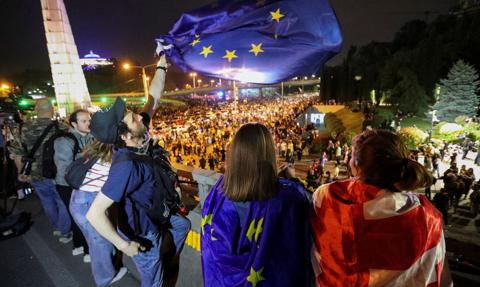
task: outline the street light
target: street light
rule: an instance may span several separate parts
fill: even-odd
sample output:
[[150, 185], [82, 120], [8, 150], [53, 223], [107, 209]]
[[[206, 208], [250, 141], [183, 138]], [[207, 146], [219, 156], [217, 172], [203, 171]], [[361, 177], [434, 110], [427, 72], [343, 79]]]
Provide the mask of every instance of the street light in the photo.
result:
[[213, 87], [213, 85], [215, 81], [213, 80], [214, 79], [210, 80], [210, 87]]
[[197, 73], [193, 72], [189, 74], [190, 76], [191, 78], [192, 76], [193, 89], [197, 88], [196, 87], [196, 83], [195, 78], [196, 80]]
[[152, 64], [143, 66], [133, 66], [127, 63], [125, 63], [124, 65], [123, 63], [123, 68], [126, 70], [133, 68], [141, 69], [142, 71], [142, 79], [144, 91], [144, 95], [146, 100], [148, 101], [149, 92], [148, 91], [148, 83], [149, 77], [146, 76], [145, 68], [156, 66], [156, 64]]
[[202, 80], [200, 79], [197, 80], [198, 86], [199, 87], [201, 87]]

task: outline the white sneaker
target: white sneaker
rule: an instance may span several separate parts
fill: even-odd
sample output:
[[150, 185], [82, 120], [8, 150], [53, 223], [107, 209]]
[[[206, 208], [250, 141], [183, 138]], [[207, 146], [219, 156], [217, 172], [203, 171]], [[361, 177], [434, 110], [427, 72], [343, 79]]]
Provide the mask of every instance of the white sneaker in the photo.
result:
[[84, 253], [84, 249], [83, 246], [79, 246], [81, 247], [74, 248], [72, 251], [72, 255], [75, 256], [80, 255]]
[[59, 238], [59, 242], [60, 242], [65, 244], [71, 241], [72, 241], [73, 237], [71, 233], [67, 234], [69, 235], [64, 236], [60, 236]]
[[58, 237], [62, 235], [62, 233], [60, 231], [56, 230], [54, 230], [53, 233], [53, 235]]
[[118, 272], [115, 276], [110, 283], [111, 284], [112, 284], [122, 279], [127, 273], [128, 269], [125, 267], [121, 267]]
[[[85, 254], [83, 257], [83, 262], [86, 263], [90, 263], [91, 261], [90, 255], [89, 254]], [[82, 248], [82, 254], [83, 252], [83, 246]]]

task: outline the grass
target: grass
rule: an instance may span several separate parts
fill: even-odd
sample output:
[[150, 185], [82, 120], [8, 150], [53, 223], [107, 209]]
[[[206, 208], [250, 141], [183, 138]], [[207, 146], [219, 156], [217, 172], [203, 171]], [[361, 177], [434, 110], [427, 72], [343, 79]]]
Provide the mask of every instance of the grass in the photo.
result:
[[416, 117], [404, 118], [401, 122], [401, 127], [410, 127], [414, 125], [415, 124], [417, 128], [421, 129], [422, 131], [427, 132], [432, 128], [431, 122], [429, 119], [418, 117], [414, 116]]

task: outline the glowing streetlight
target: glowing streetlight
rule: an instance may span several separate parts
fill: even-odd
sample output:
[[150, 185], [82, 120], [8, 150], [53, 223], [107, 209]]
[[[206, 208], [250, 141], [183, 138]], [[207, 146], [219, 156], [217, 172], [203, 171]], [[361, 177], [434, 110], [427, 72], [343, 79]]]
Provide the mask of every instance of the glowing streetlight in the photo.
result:
[[126, 63], [122, 65], [125, 70], [129, 70], [131, 68], [137, 68], [142, 70], [142, 79], [144, 91], [145, 99], [149, 100], [148, 99], [149, 94], [148, 89], [148, 83], [149, 77], [146, 76], [145, 68], [156, 66], [156, 64], [152, 64], [143, 66], [133, 66], [128, 63]]

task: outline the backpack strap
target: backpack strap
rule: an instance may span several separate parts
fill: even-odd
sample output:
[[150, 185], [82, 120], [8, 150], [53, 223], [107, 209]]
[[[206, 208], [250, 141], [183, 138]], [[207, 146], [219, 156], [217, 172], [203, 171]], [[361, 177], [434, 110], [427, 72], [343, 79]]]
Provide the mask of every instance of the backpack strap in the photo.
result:
[[[59, 127], [58, 126], [58, 122], [56, 121], [52, 121], [43, 131], [39, 138], [36, 141], [29, 154], [28, 155], [29, 158], [33, 158], [36, 152], [41, 145], [48, 134], [52, 128], [55, 128], [55, 131], [58, 131]], [[24, 147], [24, 149], [26, 149], [26, 145], [22, 144]]]
[[70, 132], [66, 132], [64, 136], [73, 140], [74, 144], [73, 151], [72, 149], [73, 155], [73, 160], [77, 159], [76, 158], [76, 156], [80, 150], [80, 148], [78, 140], [75, 135]]
[[[149, 157], [140, 155], [130, 152], [126, 153], [123, 153], [118, 156], [112, 163], [112, 167], [116, 164], [126, 161], [146, 161]], [[127, 197], [132, 206], [132, 211], [134, 226], [134, 231], [135, 235], [139, 235], [141, 233], [140, 222], [138, 211], [136, 207], [137, 204], [133, 198], [128, 194], [126, 194], [126, 199]]]

